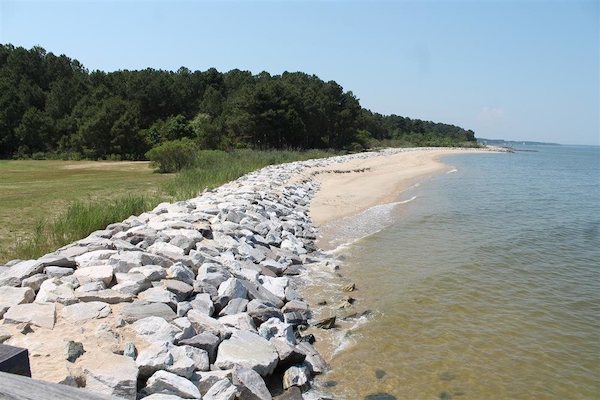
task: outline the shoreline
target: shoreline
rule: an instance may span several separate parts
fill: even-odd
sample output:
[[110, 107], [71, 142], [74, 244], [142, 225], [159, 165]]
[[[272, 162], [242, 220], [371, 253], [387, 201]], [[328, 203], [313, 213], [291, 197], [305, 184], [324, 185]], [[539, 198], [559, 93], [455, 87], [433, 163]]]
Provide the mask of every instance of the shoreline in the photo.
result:
[[[376, 173], [379, 160], [416, 149], [388, 149], [380, 151], [305, 161], [266, 167], [186, 201], [171, 204], [162, 203], [153, 210], [117, 223], [36, 260], [12, 261], [0, 269], [2, 343], [29, 348], [32, 373], [34, 378], [90, 389], [96, 392], [131, 399], [160, 392], [169, 381], [188, 387], [187, 398], [193, 398], [218, 389], [236, 393], [249, 390], [260, 398], [271, 398], [269, 393], [305, 391], [309, 381], [327, 369], [326, 363], [311, 344], [312, 340], [302, 326], [314, 323], [310, 305], [316, 299], [303, 299], [298, 291], [304, 284], [301, 277], [312, 270], [337, 268], [337, 261], [319, 250], [315, 228], [310, 218], [310, 202], [323, 184], [318, 177], [349, 163], [359, 164], [367, 162]], [[84, 351], [77, 351], [67, 340], [80, 343]], [[65, 360], [65, 351], [76, 353], [73, 361]]]

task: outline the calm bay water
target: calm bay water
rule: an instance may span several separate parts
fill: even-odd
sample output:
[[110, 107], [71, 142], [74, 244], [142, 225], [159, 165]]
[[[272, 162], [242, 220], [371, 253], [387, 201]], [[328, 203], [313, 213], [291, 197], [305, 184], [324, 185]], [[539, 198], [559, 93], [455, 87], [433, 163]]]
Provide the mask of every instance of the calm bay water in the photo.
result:
[[[369, 223], [393, 222], [387, 228], [354, 243], [342, 251], [346, 259], [342, 272], [358, 285], [356, 308], [376, 310], [374, 316], [347, 334], [342, 348], [335, 354], [332, 363], [333, 370], [321, 379], [336, 385], [328, 389], [336, 398], [359, 399], [600, 399], [600, 147], [528, 146], [523, 148], [531, 151], [509, 154], [473, 154], [447, 157], [443, 160], [457, 171], [431, 178], [405, 193], [402, 200], [416, 198], [412, 201], [384, 210], [375, 211], [381, 218], [368, 217]], [[354, 231], [370, 231], [360, 218], [354, 221]]]

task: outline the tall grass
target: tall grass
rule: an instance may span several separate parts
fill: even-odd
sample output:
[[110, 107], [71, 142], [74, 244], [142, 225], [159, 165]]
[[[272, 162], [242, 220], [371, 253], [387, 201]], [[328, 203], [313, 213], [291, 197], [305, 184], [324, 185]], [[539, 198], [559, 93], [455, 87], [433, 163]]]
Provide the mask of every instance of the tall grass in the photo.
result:
[[121, 221], [132, 215], [137, 215], [154, 207], [160, 202], [160, 198], [140, 195], [130, 195], [103, 201], [87, 202], [77, 201], [69, 205], [66, 210], [50, 221], [42, 220], [38, 221], [31, 235], [16, 242], [15, 246], [7, 250], [7, 258], [18, 258], [22, 259], [35, 258], [52, 251], [64, 245], [85, 237], [94, 231], [102, 229], [112, 223]]
[[258, 150], [241, 149], [230, 152], [215, 150], [207, 150], [199, 151], [192, 167], [182, 170], [172, 179], [162, 185], [167, 194], [178, 200], [194, 197], [205, 188], [213, 188], [225, 183], [236, 179], [252, 171], [271, 165], [295, 161], [327, 157], [339, 154], [332, 151], [322, 150], [299, 151], [279, 150], [268, 150], [264, 151]]

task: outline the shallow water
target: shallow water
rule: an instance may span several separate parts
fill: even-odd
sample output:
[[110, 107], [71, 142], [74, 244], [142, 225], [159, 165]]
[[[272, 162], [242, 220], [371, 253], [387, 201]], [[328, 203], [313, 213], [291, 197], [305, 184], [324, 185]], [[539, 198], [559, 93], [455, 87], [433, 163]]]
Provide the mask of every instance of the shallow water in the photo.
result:
[[362, 217], [339, 224], [336, 243], [360, 239], [340, 250], [345, 259], [342, 275], [358, 284], [354, 308], [375, 310], [367, 323], [359, 324], [349, 332], [339, 331], [333, 335], [344, 340], [332, 360], [332, 371], [319, 380], [330, 384], [328, 391], [337, 398], [358, 399], [595, 399], [600, 394], [600, 147], [534, 146], [524, 148], [537, 151], [510, 154], [474, 154], [445, 157], [449, 172], [430, 179], [404, 193], [400, 201], [416, 198], [412, 201], [374, 210]]

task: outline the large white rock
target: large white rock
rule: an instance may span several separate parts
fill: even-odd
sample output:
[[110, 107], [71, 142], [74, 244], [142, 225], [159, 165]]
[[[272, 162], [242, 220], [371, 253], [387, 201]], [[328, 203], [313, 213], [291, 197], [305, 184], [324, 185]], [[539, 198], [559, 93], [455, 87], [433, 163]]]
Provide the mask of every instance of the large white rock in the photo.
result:
[[184, 250], [174, 245], [168, 243], [162, 242], [157, 242], [148, 247], [147, 250], [148, 252], [173, 259], [179, 259], [184, 256]]
[[81, 268], [75, 271], [73, 275], [75, 276], [81, 285], [89, 283], [101, 281], [106, 287], [110, 284], [113, 278], [114, 267], [110, 265], [99, 265], [85, 268]]
[[298, 366], [293, 366], [286, 370], [283, 376], [283, 388], [286, 390], [292, 386], [296, 386], [300, 388], [304, 388], [308, 385], [310, 378], [310, 372], [307, 366], [303, 365]]
[[173, 343], [176, 335], [180, 332], [180, 329], [169, 323], [164, 319], [160, 317], [152, 317], [154, 316], [136, 320], [130, 327], [139, 335], [149, 342], [166, 342]]
[[21, 304], [12, 306], [4, 315], [4, 323], [20, 323], [24, 322], [45, 328], [53, 329], [55, 323], [56, 309], [55, 303], [48, 303], [44, 304], [40, 303], [31, 303], [27, 304]]
[[86, 389], [91, 390], [111, 396], [119, 398], [135, 400], [137, 393], [137, 385], [138, 369], [134, 361], [129, 357], [111, 354], [103, 354], [100, 362], [95, 362], [93, 366], [90, 366], [84, 369], [86, 381]]
[[152, 303], [163, 303], [169, 305], [174, 311], [177, 307], [177, 296], [171, 292], [163, 288], [159, 287], [152, 287], [138, 294], [138, 299]]
[[12, 266], [6, 271], [0, 275], [0, 286], [14, 286], [12, 287], [20, 286], [23, 279], [27, 278], [42, 271], [44, 264], [36, 260], [29, 260], [25, 261], [22, 261]]
[[269, 340], [272, 338], [281, 338], [286, 341], [291, 345], [296, 345], [296, 340], [294, 335], [293, 326], [290, 324], [282, 322], [277, 318], [271, 318], [261, 324], [258, 330], [259, 335], [263, 337], [267, 340]]
[[247, 290], [238, 278], [229, 278], [224, 282], [219, 285], [218, 292], [219, 296], [226, 297], [230, 299], [239, 298], [245, 298], [247, 294]]
[[223, 379], [216, 382], [206, 393], [203, 398], [205, 400], [234, 400], [237, 395], [237, 390], [235, 386], [231, 382], [229, 379]]
[[239, 399], [265, 400], [272, 400], [272, 397], [263, 379], [255, 370], [247, 368], [236, 368], [233, 372], [233, 383], [239, 388], [240, 394]]
[[148, 394], [160, 393], [161, 394], [169, 394], [179, 396], [185, 399], [200, 399], [201, 395], [199, 391], [193, 383], [187, 379], [165, 371], [157, 371], [148, 379], [146, 387], [144, 388], [144, 392]]
[[284, 277], [277, 277], [261, 276], [262, 284], [263, 282], [263, 287], [278, 297], [283, 300], [285, 297], [285, 290], [288, 286], [289, 282], [288, 278]]
[[63, 307], [61, 315], [65, 319], [70, 322], [81, 322], [93, 319], [98, 319], [107, 317], [111, 312], [111, 308], [109, 304], [102, 302], [90, 302], [86, 303], [77, 303]]
[[230, 338], [222, 342], [218, 349], [217, 357], [215, 364], [218, 368], [227, 369], [237, 366], [253, 369], [262, 376], [270, 375], [274, 370], [278, 361], [278, 355], [273, 345], [262, 337], [254, 333], [247, 331], [239, 331], [233, 333]]
[[114, 250], [95, 250], [76, 256], [74, 259], [77, 264], [79, 268], [84, 268], [92, 266], [103, 265], [107, 264], [109, 259], [112, 255], [118, 252]]
[[31, 303], [35, 298], [35, 292], [31, 288], [27, 287], [22, 287], [18, 288], [5, 286], [7, 287], [0, 287], [0, 318], [10, 307], [18, 304]]
[[51, 278], [42, 283], [36, 297], [35, 302], [40, 303], [54, 303], [56, 302], [67, 305], [76, 303], [78, 300], [74, 292], [73, 286], [69, 283], [62, 282], [59, 278]]

